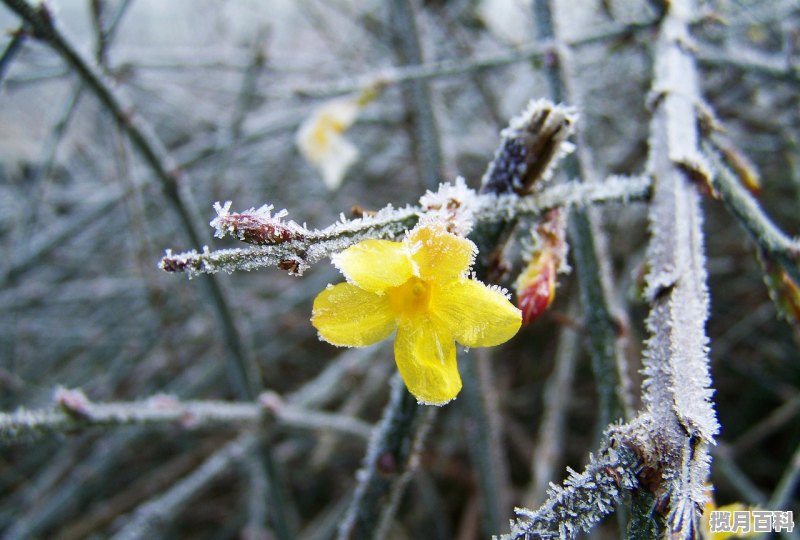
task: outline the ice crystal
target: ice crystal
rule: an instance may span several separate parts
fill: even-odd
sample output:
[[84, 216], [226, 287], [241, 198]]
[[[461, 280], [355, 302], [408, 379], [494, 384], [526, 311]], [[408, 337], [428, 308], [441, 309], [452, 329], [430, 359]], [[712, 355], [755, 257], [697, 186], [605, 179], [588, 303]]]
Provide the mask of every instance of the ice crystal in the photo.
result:
[[467, 186], [463, 177], [457, 177], [454, 184], [446, 183], [441, 183], [436, 192], [428, 191], [420, 199], [421, 212], [420, 221], [426, 223], [433, 223], [438, 222], [444, 224], [448, 231], [466, 237], [471, 231], [474, 225], [475, 212], [479, 209], [479, 200], [476, 192]]

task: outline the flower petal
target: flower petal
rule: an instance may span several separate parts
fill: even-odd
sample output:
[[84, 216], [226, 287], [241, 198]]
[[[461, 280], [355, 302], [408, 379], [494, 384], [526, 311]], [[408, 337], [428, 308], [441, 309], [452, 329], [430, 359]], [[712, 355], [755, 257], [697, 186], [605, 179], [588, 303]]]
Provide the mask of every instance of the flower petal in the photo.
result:
[[387, 298], [364, 290], [348, 283], [342, 283], [327, 288], [318, 294], [314, 302], [311, 322], [318, 331], [321, 338], [334, 345], [356, 347], [371, 345], [389, 336], [396, 326], [395, 318]]
[[411, 231], [408, 241], [415, 251], [412, 256], [419, 269], [419, 276], [426, 281], [440, 280], [449, 280], [465, 276], [474, 259], [477, 249], [474, 243], [467, 239], [448, 232], [444, 228], [427, 226], [420, 226]]
[[328, 189], [332, 191], [336, 190], [341, 184], [349, 168], [357, 161], [359, 152], [356, 147], [342, 135], [334, 134], [329, 136], [329, 145], [326, 153], [316, 164], [322, 175], [323, 181]]
[[435, 319], [448, 329], [459, 343], [469, 347], [495, 346], [508, 340], [516, 334], [521, 325], [521, 312], [500, 291], [473, 280], [462, 279], [434, 289], [431, 299], [430, 310]]
[[395, 341], [395, 360], [400, 373], [408, 389], [419, 402], [430, 405], [443, 405], [456, 397], [462, 386], [457, 367], [455, 343], [446, 329], [435, 325], [429, 317], [406, 319], [400, 324]]
[[367, 291], [382, 294], [386, 289], [401, 285], [413, 276], [413, 270], [407, 247], [404, 243], [382, 240], [369, 239], [360, 242], [333, 256], [333, 263], [344, 275], [350, 282]]

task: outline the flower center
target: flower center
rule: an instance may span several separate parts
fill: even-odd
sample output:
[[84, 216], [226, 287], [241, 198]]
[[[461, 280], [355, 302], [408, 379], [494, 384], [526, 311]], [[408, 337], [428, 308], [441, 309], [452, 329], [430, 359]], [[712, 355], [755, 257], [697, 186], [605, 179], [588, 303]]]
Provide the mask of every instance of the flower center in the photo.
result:
[[427, 311], [430, 298], [430, 286], [418, 277], [412, 277], [400, 286], [389, 289], [387, 293], [391, 307], [399, 315], [408, 317], [422, 314]]

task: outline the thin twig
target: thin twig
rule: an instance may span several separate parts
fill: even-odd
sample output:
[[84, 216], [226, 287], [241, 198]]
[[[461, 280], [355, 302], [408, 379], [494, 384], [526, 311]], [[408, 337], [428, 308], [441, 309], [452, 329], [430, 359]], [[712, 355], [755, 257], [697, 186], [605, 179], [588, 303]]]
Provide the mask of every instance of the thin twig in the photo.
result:
[[[430, 86], [426, 80], [416, 79], [407, 81], [402, 85], [406, 106], [410, 113], [409, 121], [412, 134], [412, 146], [415, 150], [422, 186], [432, 189], [437, 185], [443, 176], [441, 149], [441, 145]], [[423, 58], [412, 0], [390, 0], [388, 4], [390, 17], [389, 21], [395, 53], [402, 65], [422, 65]]]
[[[299, 274], [311, 265], [364, 239], [371, 238], [394, 238], [414, 226], [422, 209], [418, 207], [408, 207], [396, 210], [388, 207], [375, 216], [342, 222], [321, 230], [300, 230], [286, 233], [290, 239], [272, 244], [247, 248], [173, 254], [169, 251], [159, 264], [163, 270], [171, 272], [186, 272], [190, 277], [202, 273], [231, 272], [237, 270], [250, 270], [270, 266], [277, 266]], [[585, 185], [576, 183], [556, 186], [527, 197], [488, 194], [478, 195], [474, 219], [479, 222], [496, 223], [503, 222], [511, 217], [537, 217], [553, 207], [577, 207], [606, 202], [642, 200], [649, 196], [650, 179], [642, 177], [629, 178], [611, 177], [605, 182]], [[281, 225], [277, 222], [268, 225]]]
[[[559, 332], [557, 351], [555, 357], [555, 367], [546, 384], [543, 399], [543, 412], [531, 463], [531, 472], [532, 480], [524, 500], [526, 506], [533, 507], [540, 505], [546, 496], [547, 488], [555, 479], [555, 472], [559, 466], [563, 466], [563, 460], [566, 418], [570, 401], [564, 397], [571, 395], [573, 378], [578, 354], [578, 334], [574, 328], [563, 326]], [[577, 305], [574, 301], [568, 313], [577, 314]]]
[[115, 427], [129, 425], [178, 424], [188, 429], [195, 429], [217, 424], [255, 424], [263, 421], [267, 422], [274, 416], [275, 423], [289, 427], [345, 433], [367, 440], [372, 427], [362, 421], [332, 413], [317, 411], [283, 403], [267, 394], [263, 403], [237, 403], [217, 401], [180, 401], [169, 395], [155, 396], [146, 400], [129, 402], [94, 403], [85, 398], [79, 391], [61, 389], [57, 398], [61, 407], [41, 410], [20, 409], [13, 413], [0, 413], [0, 440], [9, 441], [27, 439], [36, 434], [55, 431], [70, 431], [95, 426]]
[[[545, 41], [524, 44], [514, 49], [490, 55], [476, 57], [468, 60], [454, 59], [416, 65], [400, 66], [381, 70], [377, 72], [354, 78], [349, 78], [322, 84], [316, 86], [296, 89], [293, 93], [306, 97], [322, 98], [354, 93], [368, 87], [392, 85], [414, 80], [426, 80], [456, 76], [486, 69], [500, 67], [543, 57], [552, 51], [553, 43]], [[612, 41], [653, 27], [652, 20], [642, 23], [635, 23], [594, 33], [566, 43], [570, 47], [579, 47], [605, 41]]]
[[697, 48], [696, 56], [699, 64], [714, 67], [732, 67], [747, 73], [758, 73], [775, 79], [789, 81], [796, 83], [800, 82], [800, 68], [792, 64], [786, 56], [759, 52], [751, 48], [738, 46], [734, 51], [705, 45]]
[[460, 362], [464, 384], [463, 393], [465, 404], [463, 421], [479, 491], [482, 514], [482, 530], [486, 536], [507, 529], [506, 516], [511, 507], [511, 498], [509, 474], [504, 452], [501, 418], [498, 409], [498, 398], [491, 372], [492, 360], [487, 349], [475, 349], [463, 355]]
[[258, 443], [258, 437], [251, 433], [244, 433], [208, 458], [200, 467], [174, 485], [161, 496], [151, 499], [136, 510], [132, 518], [112, 538], [116, 540], [128, 540], [154, 538], [167, 523], [171, 522], [192, 499], [233, 465], [243, 459], [254, 450]]
[[21, 50], [27, 36], [27, 33], [24, 27], [21, 27], [13, 32], [11, 39], [0, 57], [0, 85], [1, 85], [10, 66], [16, 56]]
[[358, 483], [352, 501], [340, 526], [338, 536], [340, 540], [352, 539], [383, 538], [384, 527], [388, 525], [399, 501], [399, 496], [416, 464], [417, 456], [434, 409], [417, 404], [413, 396], [408, 392], [399, 376], [395, 376], [392, 382], [392, 393], [379, 426], [374, 430], [362, 468], [357, 475]]
[[769, 258], [778, 262], [796, 283], [800, 283], [800, 241], [789, 237], [780, 228], [776, 226], [754, 198], [733, 175], [710, 145], [704, 145], [705, 154], [712, 164], [715, 173], [712, 178], [712, 184], [735, 217], [759, 247]]
[[786, 509], [796, 492], [796, 488], [800, 482], [800, 446], [797, 446], [790, 459], [786, 469], [767, 504], [767, 508], [778, 510]]
[[[612, 422], [632, 416], [629, 384], [618, 323], [611, 306], [611, 300], [614, 296], [612, 285], [603, 261], [608, 259], [608, 255], [602, 248], [606, 245], [597, 218], [589, 213], [588, 209], [574, 208], [570, 215], [569, 229], [571, 250], [575, 263], [582, 304], [586, 315], [589, 343], [588, 348], [596, 380], [600, 403], [598, 425], [600, 433]], [[574, 82], [570, 72], [570, 55], [564, 47], [556, 46], [553, 52], [559, 55], [547, 64], [545, 70], [553, 101], [579, 104], [579, 97], [572, 87]], [[552, 11], [555, 4], [548, 0], [535, 0], [533, 4], [536, 18], [539, 40], [553, 40], [558, 44], [557, 28]], [[565, 157], [563, 166], [566, 173], [573, 178], [580, 178], [588, 184], [596, 180], [585, 155], [581, 153], [586, 146], [581, 133], [578, 128], [579, 148], [577, 152]]]

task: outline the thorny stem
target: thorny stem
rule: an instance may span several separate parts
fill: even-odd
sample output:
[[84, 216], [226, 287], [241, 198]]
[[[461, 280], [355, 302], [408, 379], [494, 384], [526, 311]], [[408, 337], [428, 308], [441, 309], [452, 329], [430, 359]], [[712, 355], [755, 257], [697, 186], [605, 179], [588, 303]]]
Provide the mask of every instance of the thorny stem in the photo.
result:
[[[375, 218], [365, 218], [336, 224], [322, 230], [304, 230], [301, 238], [292, 239], [284, 242], [244, 249], [230, 249], [199, 252], [193, 251], [177, 254], [168, 253], [161, 261], [160, 266], [163, 270], [173, 272], [184, 272], [191, 276], [206, 272], [211, 273], [222, 271], [249, 270], [269, 266], [277, 266], [300, 274], [309, 266], [366, 238], [394, 238], [415, 225], [422, 210], [418, 206], [396, 210], [387, 208], [388, 212], [384, 215], [382, 210]], [[604, 202], [643, 200], [649, 196], [650, 179], [643, 177], [628, 178], [612, 177], [605, 182], [593, 184], [581, 184], [573, 183], [551, 187], [539, 193], [524, 197], [512, 195], [498, 196], [487, 194], [479, 196], [480, 202], [475, 214], [475, 221], [489, 223], [500, 223], [512, 217], [537, 217], [553, 207], [575, 207]]]
[[[412, 145], [415, 149], [420, 175], [424, 187], [434, 189], [442, 177], [442, 162], [440, 141], [433, 102], [428, 81], [418, 79], [406, 81], [403, 89], [406, 103], [411, 112], [410, 122], [413, 134]], [[396, 54], [402, 64], [422, 65], [423, 57], [415, 17], [413, 3], [409, 0], [389, 0], [390, 24]]]
[[177, 423], [188, 429], [196, 429], [215, 424], [254, 424], [273, 421], [279, 425], [296, 428], [338, 432], [365, 439], [369, 438], [370, 426], [362, 421], [337, 414], [312, 410], [279, 402], [274, 399], [263, 403], [207, 401], [179, 401], [170, 396], [162, 395], [139, 401], [127, 402], [95, 403], [89, 401], [78, 391], [61, 391], [61, 395], [71, 395], [80, 400], [72, 406], [60, 401], [60, 407], [38, 410], [20, 409], [12, 413], [0, 413], [0, 441], [14, 441], [53, 431], [73, 431], [94, 426], [110, 427], [132, 425], [169, 424]]
[[391, 396], [379, 425], [373, 432], [362, 468], [357, 475], [358, 482], [353, 499], [340, 525], [338, 536], [339, 540], [377, 538], [384, 538], [403, 489], [416, 465], [417, 457], [435, 409], [417, 404], [415, 398], [409, 393], [398, 375], [393, 379]]
[[[47, 42], [78, 74], [87, 86], [119, 123], [130, 139], [133, 145], [156, 175], [169, 202], [177, 214], [184, 231], [194, 245], [202, 245], [204, 236], [196, 228], [192, 210], [180, 191], [182, 173], [177, 169], [168, 153], [150, 125], [133, 112], [133, 107], [114, 91], [102, 73], [87, 61], [57, 28], [52, 16], [44, 5], [34, 8], [24, 0], [2, 0], [5, 4], [29, 25], [34, 36]], [[254, 399], [258, 394], [261, 384], [258, 368], [248, 351], [233, 319], [233, 314], [219, 283], [212, 275], [205, 280], [215, 310], [220, 321], [232, 358], [230, 374], [231, 381], [240, 397]]]

